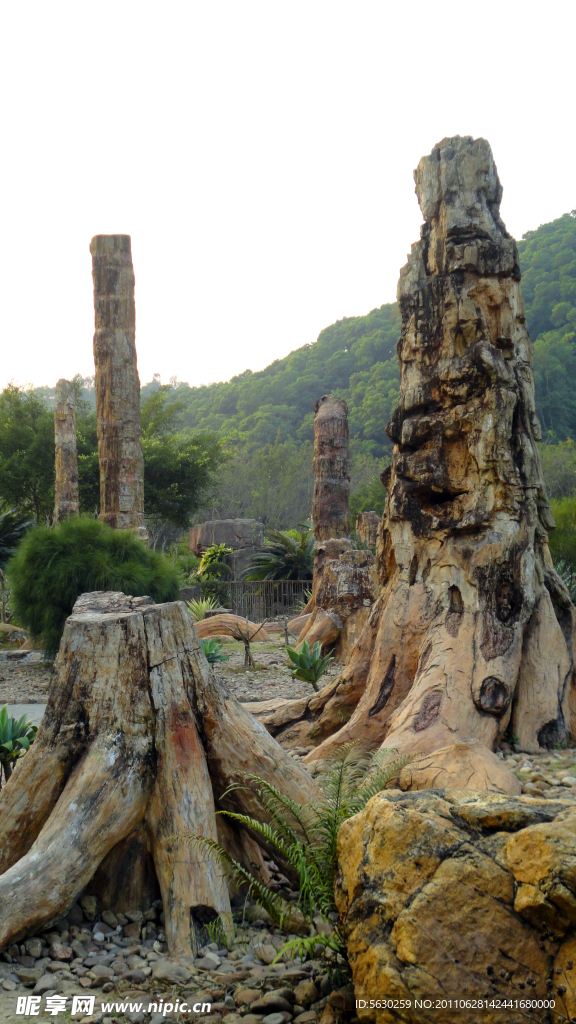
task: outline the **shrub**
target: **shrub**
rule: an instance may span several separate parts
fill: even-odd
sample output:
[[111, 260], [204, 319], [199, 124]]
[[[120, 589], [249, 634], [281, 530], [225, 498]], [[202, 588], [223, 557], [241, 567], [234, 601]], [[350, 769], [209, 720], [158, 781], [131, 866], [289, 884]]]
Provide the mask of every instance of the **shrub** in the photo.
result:
[[208, 598], [192, 599], [186, 603], [194, 621], [200, 621], [204, 619], [208, 611], [216, 609], [218, 605], [217, 601], [211, 597], [206, 597]]
[[54, 528], [37, 527], [27, 533], [7, 568], [12, 587], [12, 602], [17, 620], [41, 641], [46, 651], [53, 654], [57, 651], [66, 620], [81, 593], [96, 591], [119, 591], [132, 596], [148, 595], [158, 602], [177, 600], [179, 593], [178, 574], [167, 558], [148, 549], [131, 531], [117, 531], [93, 518], [71, 517]]

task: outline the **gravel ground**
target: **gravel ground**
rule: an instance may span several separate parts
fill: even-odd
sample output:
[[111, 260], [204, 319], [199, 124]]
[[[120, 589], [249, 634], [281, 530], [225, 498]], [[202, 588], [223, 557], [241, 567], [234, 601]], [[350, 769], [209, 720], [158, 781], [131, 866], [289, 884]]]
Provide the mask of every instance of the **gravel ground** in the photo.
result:
[[[255, 671], [243, 671], [244, 649], [242, 644], [230, 638], [222, 638], [225, 653], [229, 655], [229, 661], [215, 666], [216, 674], [224, 680], [236, 697], [243, 702], [266, 700], [276, 697], [291, 699], [308, 695], [311, 691], [311, 685], [291, 678], [283, 643], [279, 638], [252, 646], [253, 657], [257, 667]], [[52, 666], [48, 664], [23, 664], [3, 660], [0, 664], [0, 704], [46, 703]], [[320, 683], [329, 681], [338, 669], [334, 668], [325, 675]]]

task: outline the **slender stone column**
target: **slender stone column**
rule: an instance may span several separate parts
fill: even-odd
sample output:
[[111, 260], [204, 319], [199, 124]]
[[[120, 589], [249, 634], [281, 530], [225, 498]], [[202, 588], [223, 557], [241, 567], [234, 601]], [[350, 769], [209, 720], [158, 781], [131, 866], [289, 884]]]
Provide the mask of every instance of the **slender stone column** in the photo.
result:
[[349, 433], [348, 424], [348, 409], [345, 401], [327, 394], [315, 403], [315, 431], [313, 467], [314, 483], [312, 516], [316, 543], [313, 590], [315, 598], [326, 559], [338, 557], [343, 551], [350, 549], [349, 495], [350, 489]]
[[54, 416], [55, 432], [55, 498], [54, 521], [58, 522], [79, 511], [78, 472], [76, 436], [75, 396], [73, 383], [61, 378], [56, 385], [56, 403]]
[[143, 540], [147, 539], [144, 521], [144, 467], [141, 441], [140, 390], [135, 342], [134, 272], [132, 264], [130, 235], [96, 235], [89, 244], [93, 262], [95, 317], [94, 353], [96, 376], [96, 397], [101, 506], [100, 519], [115, 528], [136, 530]]

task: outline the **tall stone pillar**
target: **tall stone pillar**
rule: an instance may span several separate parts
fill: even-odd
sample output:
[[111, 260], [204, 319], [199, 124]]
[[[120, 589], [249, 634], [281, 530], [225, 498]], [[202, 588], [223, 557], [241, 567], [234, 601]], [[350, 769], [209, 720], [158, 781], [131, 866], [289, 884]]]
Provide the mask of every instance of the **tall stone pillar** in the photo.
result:
[[314, 475], [313, 507], [312, 514], [316, 545], [314, 572], [313, 595], [317, 590], [326, 559], [338, 557], [343, 551], [350, 549], [349, 493], [350, 489], [350, 475], [348, 409], [345, 401], [330, 395], [320, 397], [315, 406], [315, 431], [313, 467]]
[[130, 235], [96, 235], [89, 244], [93, 262], [95, 317], [94, 354], [96, 377], [96, 405], [100, 474], [101, 520], [118, 529], [135, 529], [143, 540], [147, 539], [144, 521], [144, 467], [141, 440], [140, 391], [135, 342], [134, 272], [132, 264]]
[[76, 433], [75, 397], [73, 383], [61, 378], [56, 385], [56, 403], [54, 416], [55, 434], [55, 498], [54, 521], [58, 522], [79, 511], [78, 473]]

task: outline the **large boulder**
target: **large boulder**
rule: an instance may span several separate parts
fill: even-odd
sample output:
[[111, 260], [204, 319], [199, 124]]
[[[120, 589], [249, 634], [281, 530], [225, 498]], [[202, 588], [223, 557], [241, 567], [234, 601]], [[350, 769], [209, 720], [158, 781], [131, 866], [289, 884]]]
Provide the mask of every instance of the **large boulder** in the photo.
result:
[[477, 739], [471, 739], [453, 743], [406, 765], [400, 774], [399, 785], [402, 790], [420, 790], [436, 788], [464, 789], [520, 795], [521, 785], [517, 778], [509, 771], [500, 758], [486, 747]]
[[431, 790], [414, 793], [389, 792], [377, 794], [359, 814], [344, 823], [338, 837], [339, 868], [336, 897], [347, 939], [360, 1021], [419, 1023], [428, 1017], [425, 1011], [433, 1009], [434, 1024], [501, 1024], [504, 1012], [495, 1005], [506, 999], [506, 1024], [519, 1024], [527, 1019], [522, 1000], [556, 999], [556, 1010], [570, 1017], [576, 1013], [576, 810], [573, 803], [461, 790]]
[[258, 521], [253, 519], [228, 519], [224, 520], [212, 520], [192, 527], [189, 536], [189, 549], [199, 557], [210, 547], [214, 544], [223, 544], [232, 549], [232, 554], [225, 556], [225, 560], [232, 570], [235, 578], [239, 578], [242, 572], [252, 560], [254, 554], [262, 547], [264, 540], [264, 525]]

